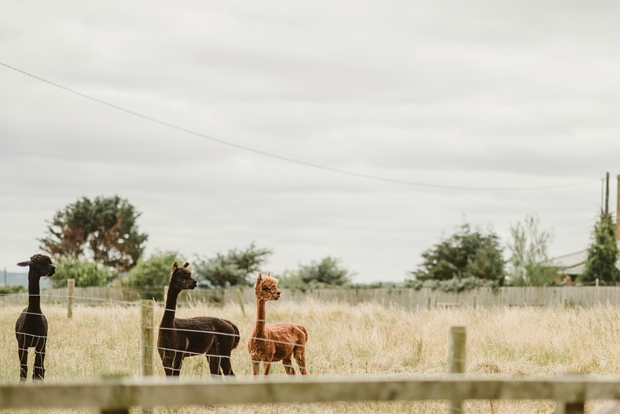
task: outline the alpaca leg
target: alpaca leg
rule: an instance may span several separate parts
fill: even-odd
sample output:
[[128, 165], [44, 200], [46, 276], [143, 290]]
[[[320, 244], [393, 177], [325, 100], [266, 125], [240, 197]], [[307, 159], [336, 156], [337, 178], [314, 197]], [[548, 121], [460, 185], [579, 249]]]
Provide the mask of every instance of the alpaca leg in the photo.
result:
[[259, 375], [260, 371], [260, 361], [254, 358], [256, 358], [254, 355], [252, 362], [252, 371], [253, 375]]
[[35, 349], [35, 359], [33, 375], [33, 381], [43, 381], [45, 372], [44, 364], [45, 354], [45, 350], [41, 351]]
[[174, 356], [173, 358], [171, 372], [172, 370], [172, 376], [180, 376], [182, 361], [184, 357], [184, 353], [181, 351], [174, 351]]
[[18, 353], [20, 361], [20, 382], [25, 382], [27, 379], [27, 371], [28, 349], [24, 342], [19, 342], [18, 345]]
[[265, 376], [269, 375], [272, 363], [272, 361], [270, 360], [268, 361], [263, 361], [264, 367], [264, 374]]
[[291, 355], [289, 355], [282, 360], [283, 365], [285, 370], [288, 375], [295, 375], [295, 369], [294, 369]]
[[46, 350], [46, 337], [39, 337], [36, 344], [35, 349], [35, 360], [33, 372], [33, 381], [43, 381], [45, 372], [44, 363], [45, 356]]
[[305, 348], [301, 346], [297, 346], [296, 348], [295, 346], [294, 356], [298, 366], [300, 370], [301, 375], [308, 375], [308, 371], [307, 371], [306, 367]]
[[228, 376], [235, 376], [231, 364], [231, 358], [230, 353], [229, 355], [223, 356], [222, 355], [221, 363], [221, 367], [223, 375]]
[[206, 357], [209, 363], [211, 375], [214, 376], [220, 376], [221, 356], [217, 355], [211, 355]]

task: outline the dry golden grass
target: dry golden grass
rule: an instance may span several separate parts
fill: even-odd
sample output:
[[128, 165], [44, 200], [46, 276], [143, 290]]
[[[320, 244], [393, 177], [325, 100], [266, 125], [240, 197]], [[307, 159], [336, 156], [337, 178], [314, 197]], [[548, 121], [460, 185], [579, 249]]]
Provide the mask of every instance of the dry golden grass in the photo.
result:
[[[446, 373], [449, 331], [451, 326], [462, 325], [467, 327], [467, 372], [471, 374], [516, 377], [549, 376], [562, 372], [575, 372], [600, 376], [620, 376], [620, 307], [600, 307], [588, 309], [557, 309], [515, 308], [484, 310], [438, 310], [410, 312], [371, 304], [356, 306], [309, 301], [302, 303], [268, 303], [267, 321], [285, 321], [303, 324], [310, 331], [307, 349], [308, 365], [311, 375], [347, 376], [385, 375], [404, 376], [436, 375]], [[67, 319], [65, 306], [43, 305], [49, 324], [46, 382], [74, 381], [112, 373], [140, 375], [140, 311], [138, 307], [127, 306], [75, 307], [73, 319]], [[224, 413], [422, 413], [446, 413], [446, 403], [440, 401], [423, 403], [371, 403], [293, 404], [157, 409], [158, 412], [185, 413], [211, 412]], [[242, 336], [240, 345], [233, 353], [233, 368], [239, 377], [250, 377], [251, 369], [246, 343], [255, 318], [253, 306], [246, 305], [247, 314], [243, 315], [238, 305], [230, 304], [220, 309], [199, 303], [178, 309], [177, 317], [205, 315], [224, 317], [237, 323]], [[23, 307], [0, 306], [0, 328], [5, 333], [0, 341], [0, 382], [16, 383], [19, 376], [14, 324]], [[553, 413], [553, 402], [499, 402], [480, 401], [466, 403], [467, 413]], [[182, 377], [209, 378], [205, 357], [186, 358], [182, 371]], [[272, 369], [273, 375], [285, 375], [280, 363]], [[160, 305], [155, 315], [157, 325], [164, 309]], [[163, 369], [156, 359], [156, 375], [163, 376]], [[69, 412], [90, 412], [84, 409]], [[47, 412], [67, 412], [62, 409]]]

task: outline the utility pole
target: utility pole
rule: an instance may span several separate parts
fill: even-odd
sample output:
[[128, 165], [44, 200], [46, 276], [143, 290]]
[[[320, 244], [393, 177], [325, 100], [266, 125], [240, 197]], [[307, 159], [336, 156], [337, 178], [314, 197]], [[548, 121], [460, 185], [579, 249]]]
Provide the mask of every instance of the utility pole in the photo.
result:
[[619, 220], [620, 214], [620, 175], [618, 175], [617, 178], [617, 201], [616, 222], [616, 232], [617, 240], [620, 240], [620, 218]]
[[609, 172], [606, 173], [605, 186], [605, 198], [604, 213], [606, 217], [609, 213]]
[[4, 269], [4, 286], [7, 286], [7, 277], [6, 266]]

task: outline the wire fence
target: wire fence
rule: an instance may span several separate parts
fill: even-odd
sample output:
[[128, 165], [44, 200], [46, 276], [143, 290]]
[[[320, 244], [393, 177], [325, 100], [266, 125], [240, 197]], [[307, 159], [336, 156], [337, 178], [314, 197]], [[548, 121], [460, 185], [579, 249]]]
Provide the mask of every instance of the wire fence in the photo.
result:
[[[409, 288], [337, 289], [296, 290], [282, 289], [282, 297], [279, 302], [300, 302], [309, 299], [355, 305], [367, 303], [376, 303], [414, 311], [424, 309], [452, 307], [469, 308], [529, 306], [540, 307], [589, 307], [620, 304], [620, 286], [564, 286], [560, 287], [523, 287], [481, 288], [456, 292], [447, 292], [436, 289], [426, 288], [417, 289]], [[164, 289], [141, 289], [121, 287], [76, 287], [73, 296], [76, 303], [91, 304], [105, 303], [134, 304], [141, 300], [148, 299], [159, 301], [164, 300]], [[208, 303], [214, 306], [221, 306], [231, 302], [237, 303], [243, 308], [245, 304], [254, 303], [254, 291], [250, 287], [236, 289], [196, 289], [192, 291], [182, 291], [178, 298], [179, 304]], [[40, 295], [41, 303], [66, 303], [69, 297], [67, 288], [43, 289]], [[0, 295], [0, 304], [21, 304], [28, 293]]]
[[[141, 361], [133, 365], [129, 373], [139, 370], [142, 375], [150, 376], [157, 372], [157, 367], [162, 367], [161, 361], [157, 361], [157, 354], [161, 355], [169, 352], [173, 354], [173, 359], [204, 355], [209, 365], [213, 358], [220, 366], [223, 360], [230, 360], [232, 356], [209, 352], [198, 352], [166, 346], [157, 346], [155, 340], [155, 333], [169, 332], [239, 338], [240, 344], [251, 339], [283, 345], [305, 347], [305, 344], [265, 338], [253, 337], [247, 334], [234, 334], [212, 330], [191, 329], [156, 326], [154, 319], [155, 313], [177, 312], [181, 309], [169, 309], [153, 300], [134, 301], [99, 298], [76, 295], [69, 299], [68, 290], [64, 295], [58, 292], [38, 295], [42, 298], [46, 297], [58, 304], [66, 304], [68, 308], [77, 302], [85, 305], [94, 304], [101, 305], [112, 314], [114, 309], [130, 309], [134, 318], [131, 323], [142, 332], [141, 338], [135, 336], [128, 340], [116, 343], [115, 353], [127, 353], [131, 359]], [[108, 340], [113, 339], [116, 328], [114, 324], [123, 324], [128, 322], [108, 318], [108, 326], [102, 327], [101, 337], [95, 338], [72, 338], [76, 346], [95, 348], [99, 346], [108, 346]], [[17, 335], [25, 335], [32, 339], [34, 344], [28, 347], [36, 346], [36, 342], [46, 340], [46, 336], [18, 332]], [[16, 340], [5, 334], [7, 348], [11, 353], [17, 350]], [[11, 300], [15, 300], [23, 305], [29, 294], [17, 294], [12, 296]], [[144, 313], [146, 309], [150, 317], [144, 318], [138, 323], [136, 318], [138, 310]], [[267, 361], [267, 364], [275, 364], [282, 365], [286, 368], [295, 368], [294, 364]], [[184, 305], [201, 302], [199, 299], [189, 297]], [[171, 371], [175, 373], [181, 373], [181, 366], [171, 366]], [[244, 321], [261, 322], [268, 322], [265, 320], [258, 320], [249, 316]], [[25, 311], [26, 315], [40, 316], [40, 313]], [[454, 362], [464, 361], [464, 357], [453, 357]], [[459, 407], [459, 400], [457, 399], [451, 403], [453, 407]], [[185, 306], [182, 313], [186, 313], [193, 308]], [[205, 369], [205, 378], [211, 377], [208, 369]], [[383, 321], [386, 326], [394, 322]], [[317, 299], [315, 295], [305, 297]], [[35, 364], [36, 368], [44, 368]], [[68, 354], [62, 357], [69, 358]], [[56, 314], [59, 306], [56, 306]], [[214, 376], [220, 376], [220, 372]], [[238, 295], [235, 299], [240, 300]], [[249, 358], [245, 360], [251, 362]], [[242, 305], [243, 301], [238, 302]]]

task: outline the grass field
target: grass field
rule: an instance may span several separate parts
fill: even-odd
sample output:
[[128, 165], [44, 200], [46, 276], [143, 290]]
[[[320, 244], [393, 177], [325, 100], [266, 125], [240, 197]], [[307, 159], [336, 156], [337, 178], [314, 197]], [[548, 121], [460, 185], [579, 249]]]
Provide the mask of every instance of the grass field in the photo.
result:
[[[287, 321], [303, 324], [309, 331], [307, 350], [308, 367], [311, 375], [361, 377], [369, 375], [416, 376], [441, 375], [447, 371], [448, 337], [451, 325], [467, 326], [467, 374], [516, 377], [547, 376], [567, 372], [606, 376], [620, 376], [620, 307], [601, 307], [586, 309], [515, 308], [480, 310], [441, 309], [413, 312], [373, 305], [354, 306], [310, 301], [299, 304], [268, 303], [267, 321]], [[65, 305], [44, 305], [43, 310], [49, 321], [49, 336], [46, 363], [46, 382], [74, 381], [112, 373], [140, 375], [140, 308], [131, 306], [76, 306], [72, 320], [67, 318]], [[225, 413], [446, 413], [446, 402], [420, 403], [347, 403], [264, 405], [212, 407], [159, 408], [157, 412], [184, 413], [212, 412]], [[178, 310], [177, 317], [207, 315], [224, 317], [236, 323], [241, 331], [241, 343], [233, 353], [232, 366], [238, 376], [250, 377], [251, 367], [245, 344], [254, 321], [254, 307], [246, 305], [247, 314], [243, 315], [238, 305], [231, 304], [221, 309], [204, 304], [195, 304]], [[14, 324], [23, 307], [0, 307], [0, 328], [4, 333], [0, 342], [0, 381], [14, 383], [18, 381], [19, 371]], [[506, 402], [473, 401], [466, 404], [467, 413], [552, 413], [555, 405], [550, 401]], [[204, 356], [185, 359], [182, 377], [210, 378]], [[272, 370], [273, 375], [286, 375], [279, 363]], [[159, 306], [155, 311], [156, 325], [162, 315], [163, 307]], [[163, 376], [163, 369], [156, 358], [156, 375]], [[28, 365], [33, 363], [32, 351]]]

